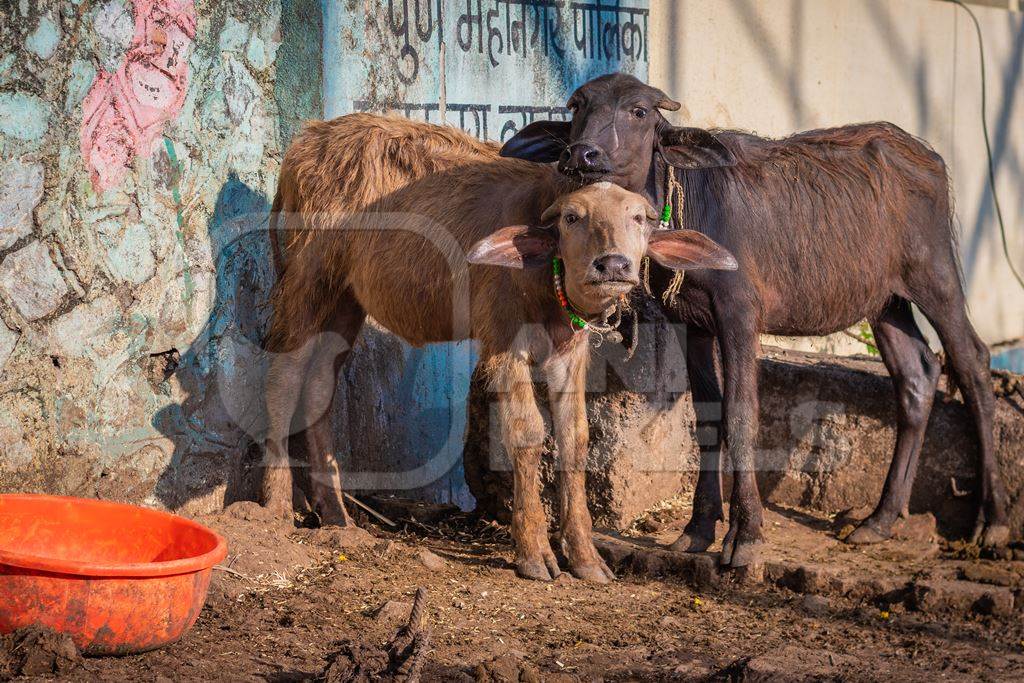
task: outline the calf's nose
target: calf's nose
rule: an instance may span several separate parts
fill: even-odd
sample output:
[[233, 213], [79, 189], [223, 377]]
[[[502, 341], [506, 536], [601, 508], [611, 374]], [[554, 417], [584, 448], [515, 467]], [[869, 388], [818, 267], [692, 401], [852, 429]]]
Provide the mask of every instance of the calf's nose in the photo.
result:
[[609, 254], [596, 258], [593, 263], [593, 267], [600, 279], [607, 280], [631, 280], [631, 261], [625, 256], [621, 254]]
[[587, 143], [574, 143], [567, 148], [563, 154], [562, 166], [565, 170], [583, 172], [592, 172], [604, 169], [604, 154], [597, 146]]

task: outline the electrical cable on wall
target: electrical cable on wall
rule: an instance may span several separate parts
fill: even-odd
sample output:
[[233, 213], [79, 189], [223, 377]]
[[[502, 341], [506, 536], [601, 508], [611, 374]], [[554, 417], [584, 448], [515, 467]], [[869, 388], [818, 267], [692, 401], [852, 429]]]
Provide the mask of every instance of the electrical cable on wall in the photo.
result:
[[973, 23], [977, 35], [979, 52], [981, 80], [981, 117], [988, 164], [988, 175], [1001, 236], [1003, 252], [1010, 269], [1018, 283], [1024, 288], [1024, 280], [1012, 261], [1009, 251], [1004, 222], [996, 187], [995, 170], [987, 121], [987, 88], [984, 49], [982, 32], [977, 18], [971, 9], [960, 0], [948, 0], [966, 11]]

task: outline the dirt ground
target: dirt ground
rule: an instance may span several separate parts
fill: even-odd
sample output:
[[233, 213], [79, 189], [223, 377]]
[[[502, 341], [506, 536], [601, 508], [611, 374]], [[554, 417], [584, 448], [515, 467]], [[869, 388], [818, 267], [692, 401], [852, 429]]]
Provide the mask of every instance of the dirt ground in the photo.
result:
[[[423, 680], [509, 681], [644, 680], [1022, 680], [1024, 673], [1024, 615], [1020, 608], [1024, 562], [973, 559], [965, 550], [936, 545], [937, 551], [892, 558], [893, 572], [934, 572], [937, 567], [985, 567], [1011, 595], [1010, 608], [981, 610], [961, 606], [935, 611], [908, 606], [902, 598], [791, 590], [771, 581], [739, 583], [726, 576], [699, 590], [680, 578], [623, 572], [611, 586], [595, 586], [564, 576], [549, 584], [518, 580], [510, 564], [512, 552], [505, 527], [466, 517], [401, 522], [398, 532], [367, 524], [370, 533], [298, 528], [269, 520], [254, 503], [238, 503], [219, 515], [201, 518], [229, 538], [229, 557], [215, 572], [208, 603], [194, 628], [179, 642], [159, 651], [119, 658], [86, 658], [61, 675], [61, 679], [115, 681], [138, 680], [295, 681], [316, 679], [342, 643], [380, 645], [407, 619], [416, 588], [426, 588], [431, 641], [423, 672]], [[770, 513], [766, 527], [770, 552], [780, 557], [799, 548], [823, 547], [821, 560], [843, 564], [825, 521], [785, 511]], [[625, 542], [651, 545], [651, 540], [671, 535], [680, 522], [669, 508], [643, 521]], [[886, 574], [884, 553], [857, 566]]]

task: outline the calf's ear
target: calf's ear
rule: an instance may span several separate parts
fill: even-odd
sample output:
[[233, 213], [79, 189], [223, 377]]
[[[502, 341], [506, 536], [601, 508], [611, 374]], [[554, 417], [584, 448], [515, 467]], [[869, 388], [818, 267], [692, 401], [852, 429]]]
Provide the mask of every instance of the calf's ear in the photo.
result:
[[693, 230], [654, 231], [649, 241], [647, 252], [656, 262], [667, 268], [675, 270], [709, 269], [722, 270], [735, 270], [739, 267], [736, 259], [729, 251], [705, 235]]
[[543, 120], [532, 123], [521, 130], [504, 144], [500, 152], [501, 157], [517, 158], [540, 163], [548, 163], [557, 161], [568, 144], [571, 122]]
[[660, 135], [659, 148], [666, 161], [674, 167], [685, 169], [695, 169], [731, 166], [736, 164], [736, 158], [713, 134], [700, 128], [680, 127], [668, 127]]
[[555, 252], [557, 247], [557, 236], [552, 231], [524, 225], [516, 225], [500, 229], [474, 244], [467, 255], [468, 262], [472, 264], [497, 266], [521, 269], [546, 264]]

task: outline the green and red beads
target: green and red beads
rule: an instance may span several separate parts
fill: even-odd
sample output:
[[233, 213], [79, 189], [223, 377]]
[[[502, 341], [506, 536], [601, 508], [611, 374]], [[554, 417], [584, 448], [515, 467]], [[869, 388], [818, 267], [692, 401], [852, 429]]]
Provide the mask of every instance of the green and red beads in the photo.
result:
[[561, 306], [566, 312], [573, 326], [581, 330], [589, 328], [588, 323], [573, 311], [564, 290], [563, 281], [564, 267], [562, 261], [559, 257], [553, 257], [553, 279], [556, 296]]

